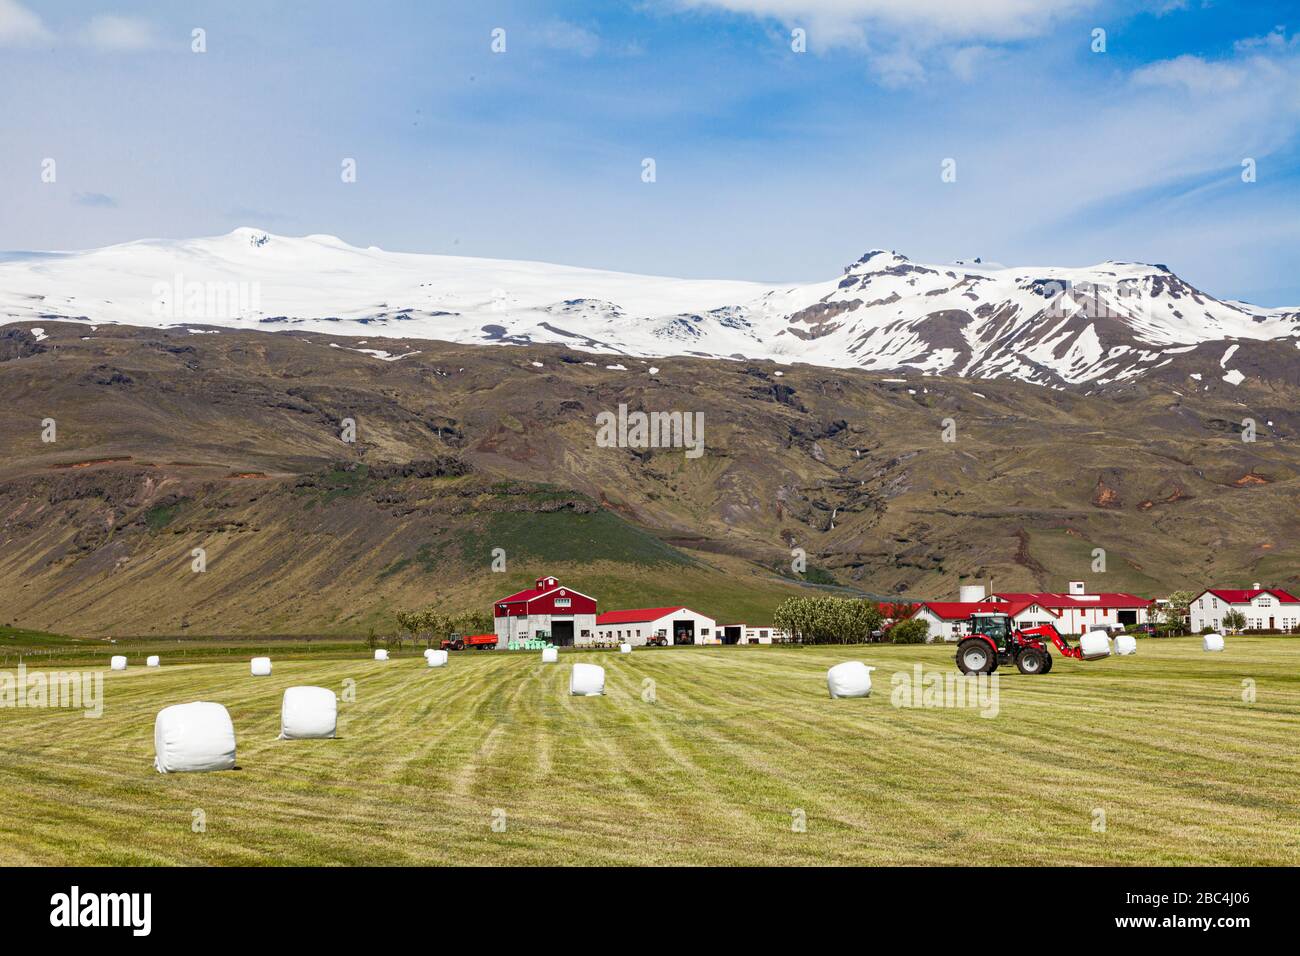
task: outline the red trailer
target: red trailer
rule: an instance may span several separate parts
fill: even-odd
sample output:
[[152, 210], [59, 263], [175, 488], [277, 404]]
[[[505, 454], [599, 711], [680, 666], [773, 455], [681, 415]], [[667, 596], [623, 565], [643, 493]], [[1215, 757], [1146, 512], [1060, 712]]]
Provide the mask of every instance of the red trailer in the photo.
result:
[[467, 636], [453, 635], [441, 641], [440, 648], [444, 650], [462, 650], [468, 647], [479, 649], [492, 649], [498, 644], [498, 636], [494, 633], [487, 633]]

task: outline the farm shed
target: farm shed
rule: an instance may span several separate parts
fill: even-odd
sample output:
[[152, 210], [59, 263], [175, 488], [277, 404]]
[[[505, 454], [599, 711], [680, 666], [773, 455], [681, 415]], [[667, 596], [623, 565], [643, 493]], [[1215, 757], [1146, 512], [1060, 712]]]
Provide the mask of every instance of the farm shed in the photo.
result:
[[598, 616], [596, 623], [599, 640], [604, 643], [627, 643], [635, 646], [644, 645], [653, 640], [673, 645], [684, 645], [714, 643], [718, 641], [716, 620], [682, 606], [610, 611]]

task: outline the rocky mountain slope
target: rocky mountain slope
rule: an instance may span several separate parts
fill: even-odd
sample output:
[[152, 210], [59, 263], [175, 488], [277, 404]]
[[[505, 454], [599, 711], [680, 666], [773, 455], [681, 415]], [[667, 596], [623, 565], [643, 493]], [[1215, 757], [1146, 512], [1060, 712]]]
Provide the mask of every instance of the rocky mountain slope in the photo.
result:
[[[1150, 375], [1084, 388], [1049, 389], [1005, 377], [988, 381], [696, 357], [633, 358], [558, 345], [489, 347], [418, 339], [221, 329], [208, 333], [45, 319], [0, 329], [0, 621], [79, 634], [353, 632], [390, 622], [393, 608], [436, 601], [451, 609], [481, 606], [543, 571], [561, 574], [611, 607], [683, 602], [724, 618], [761, 618], [782, 598], [820, 581], [881, 596], [952, 597], [959, 583], [988, 582], [1001, 589], [1059, 588], [1082, 577], [1098, 588], [1153, 594], [1211, 583], [1300, 585], [1300, 391], [1293, 358], [1276, 343], [1242, 342], [1227, 364], [1246, 373], [1235, 385], [1189, 351]], [[702, 413], [705, 453], [693, 459], [680, 447], [610, 447], [598, 441], [598, 415], [627, 411]], [[795, 548], [808, 552], [805, 575], [790, 568]], [[494, 547], [506, 553], [506, 573], [490, 568]], [[206, 572], [191, 571], [195, 547], [206, 552]], [[1097, 548], [1105, 550], [1105, 573], [1092, 572]], [[357, 441], [341, 441], [350, 418]]]
[[871, 251], [830, 281], [799, 285], [658, 278], [536, 263], [397, 253], [353, 247], [332, 236], [284, 237], [245, 227], [223, 237], [189, 240], [147, 240], [82, 252], [0, 254], [0, 322], [71, 320], [90, 326], [119, 323], [166, 328], [228, 328], [345, 334], [382, 359], [405, 360], [389, 339], [422, 338], [464, 343], [555, 344], [571, 349], [630, 357], [690, 356], [759, 359], [833, 367], [1028, 381], [1055, 387], [1108, 385], [1168, 370], [1238, 385], [1257, 362], [1272, 376], [1293, 375], [1300, 342], [1300, 309], [1269, 309], [1214, 299], [1160, 265], [1108, 262], [1090, 268], [1006, 267], [966, 261], [959, 265], [924, 265], [892, 252]]

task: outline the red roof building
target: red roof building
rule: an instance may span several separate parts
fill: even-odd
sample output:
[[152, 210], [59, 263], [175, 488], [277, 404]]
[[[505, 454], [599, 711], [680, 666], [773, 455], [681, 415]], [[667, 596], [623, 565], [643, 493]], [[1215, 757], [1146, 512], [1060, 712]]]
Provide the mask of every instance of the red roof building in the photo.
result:
[[683, 606], [664, 607], [610, 611], [599, 615], [596, 621], [598, 638], [603, 644], [626, 643], [636, 646], [650, 643], [678, 645], [719, 643], [721, 639], [715, 620]]
[[968, 620], [973, 614], [988, 613], [1003, 613], [1008, 615], [1016, 627], [1028, 627], [1046, 623], [1058, 624], [1058, 617], [1054, 612], [1033, 600], [1015, 601], [986, 600], [978, 602], [922, 602], [911, 618], [926, 620], [930, 625], [929, 640], [954, 641], [969, 633]]
[[510, 642], [542, 637], [558, 646], [590, 645], [595, 643], [597, 602], [595, 598], [563, 585], [553, 576], [537, 578], [534, 587], [517, 592], [495, 602], [493, 611], [499, 648], [505, 648]]
[[1056, 615], [1055, 627], [1063, 634], [1081, 634], [1093, 629], [1101, 629], [1116, 625], [1147, 624], [1153, 601], [1132, 594], [1121, 592], [1086, 593], [1083, 581], [1071, 581], [1068, 593], [1052, 592], [997, 592], [989, 600], [1019, 605], [1032, 601]]
[[1257, 583], [1248, 589], [1211, 588], [1202, 592], [1190, 603], [1189, 614], [1191, 629], [1195, 632], [1211, 629], [1221, 632], [1224, 628], [1224, 616], [1230, 611], [1236, 611], [1244, 616], [1246, 629], [1253, 630], [1300, 632], [1300, 599], [1281, 588], [1263, 588]]

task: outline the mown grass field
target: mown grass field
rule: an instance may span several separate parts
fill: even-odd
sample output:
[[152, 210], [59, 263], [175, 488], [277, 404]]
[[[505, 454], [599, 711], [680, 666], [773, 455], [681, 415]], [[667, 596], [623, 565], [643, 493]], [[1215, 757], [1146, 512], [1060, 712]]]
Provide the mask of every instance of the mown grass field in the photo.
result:
[[[1230, 638], [1227, 653], [1204, 654], [1195, 638], [1140, 642], [1138, 656], [1087, 663], [1059, 660], [1050, 676], [1002, 675], [996, 718], [971, 709], [903, 709], [891, 706], [891, 675], [914, 666], [954, 673], [951, 647], [709, 648], [564, 653], [558, 665], [542, 665], [536, 653], [460, 653], [443, 669], [428, 669], [414, 652], [385, 663], [331, 654], [277, 662], [271, 678], [251, 678], [246, 660], [216, 660], [105, 674], [105, 714], [94, 720], [74, 711], [0, 709], [0, 864], [1300, 864], [1300, 639]], [[152, 769], [154, 716], [163, 705], [193, 700], [215, 700], [228, 706], [237, 730], [239, 770], [208, 774], [159, 775]], [[315, 684], [341, 691], [354, 679], [357, 700], [342, 703], [338, 740], [278, 741], [280, 696], [288, 685]], [[825, 692], [825, 668], [847, 658], [878, 666], [871, 699], [831, 701]], [[568, 697], [569, 664], [581, 660], [602, 663], [609, 677], [604, 698]], [[1254, 680], [1257, 700], [1243, 702], [1243, 680]], [[195, 809], [205, 814], [206, 832], [192, 832]], [[646, 679], [654, 681], [655, 703], [642, 700]], [[807, 817], [805, 833], [792, 827], [799, 810]]]

